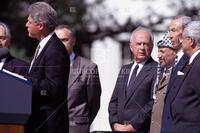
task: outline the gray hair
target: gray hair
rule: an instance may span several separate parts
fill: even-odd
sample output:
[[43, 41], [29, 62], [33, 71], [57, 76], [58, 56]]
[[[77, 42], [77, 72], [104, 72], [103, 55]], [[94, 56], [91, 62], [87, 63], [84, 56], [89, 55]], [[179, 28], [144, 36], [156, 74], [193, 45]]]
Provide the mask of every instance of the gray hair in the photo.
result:
[[57, 24], [56, 17], [57, 17], [57, 13], [56, 12], [48, 3], [44, 2], [36, 2], [32, 4], [31, 4], [29, 8], [28, 7], [28, 12], [29, 14], [32, 18], [35, 23], [42, 23], [46, 25], [48, 30], [51, 31], [53, 31], [55, 28]]
[[183, 16], [181, 17], [182, 21], [182, 27], [184, 28], [192, 21], [191, 17], [185, 16]]
[[184, 16], [180, 15], [182, 16], [177, 16], [173, 19], [176, 20], [180, 21], [183, 29], [187, 26], [187, 24], [191, 22], [192, 21], [191, 17], [187, 16]]
[[200, 46], [200, 21], [193, 21], [191, 22], [186, 26], [184, 30], [184, 34], [185, 36], [193, 38]]
[[3, 27], [5, 31], [5, 35], [8, 41], [10, 42], [11, 40], [11, 34], [10, 29], [8, 25], [2, 22], [0, 22], [0, 26], [2, 26]]
[[149, 34], [150, 36], [150, 40], [153, 46], [153, 44], [154, 38], [152, 33], [150, 29], [140, 26], [138, 27], [133, 31], [131, 35], [131, 39], [129, 40], [133, 40], [134, 38], [134, 36], [133, 35], [139, 31], [143, 31]]

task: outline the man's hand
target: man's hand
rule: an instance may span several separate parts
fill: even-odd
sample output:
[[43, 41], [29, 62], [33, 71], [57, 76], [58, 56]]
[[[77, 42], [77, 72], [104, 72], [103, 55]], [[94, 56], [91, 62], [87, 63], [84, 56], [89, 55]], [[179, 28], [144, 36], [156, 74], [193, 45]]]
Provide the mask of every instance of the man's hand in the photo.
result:
[[114, 125], [113, 123], [113, 130], [116, 131], [136, 131], [136, 129], [134, 129], [134, 127], [130, 124], [126, 125], [125, 123], [124, 125], [119, 123], [115, 123]]
[[132, 132], [137, 130], [130, 124], [126, 124], [128, 125], [125, 125], [126, 129], [125, 131], [131, 131]]

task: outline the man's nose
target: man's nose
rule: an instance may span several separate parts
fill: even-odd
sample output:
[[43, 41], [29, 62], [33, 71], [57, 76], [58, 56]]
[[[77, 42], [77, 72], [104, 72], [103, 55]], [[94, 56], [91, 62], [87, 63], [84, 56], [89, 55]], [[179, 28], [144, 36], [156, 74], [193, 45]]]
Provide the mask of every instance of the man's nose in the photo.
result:
[[169, 39], [171, 40], [173, 37], [172, 33], [170, 31], [169, 33]]
[[142, 43], [140, 46], [141, 49], [144, 49], [144, 45], [146, 45]]
[[157, 55], [158, 60], [159, 59], [161, 58], [161, 54], [159, 52]]

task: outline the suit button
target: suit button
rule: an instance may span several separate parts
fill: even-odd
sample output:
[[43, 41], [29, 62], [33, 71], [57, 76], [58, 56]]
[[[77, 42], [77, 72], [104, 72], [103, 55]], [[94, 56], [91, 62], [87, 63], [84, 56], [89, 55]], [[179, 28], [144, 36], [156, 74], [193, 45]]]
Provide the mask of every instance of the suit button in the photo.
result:
[[167, 120], [171, 119], [169, 118], [171, 117], [167, 116]]

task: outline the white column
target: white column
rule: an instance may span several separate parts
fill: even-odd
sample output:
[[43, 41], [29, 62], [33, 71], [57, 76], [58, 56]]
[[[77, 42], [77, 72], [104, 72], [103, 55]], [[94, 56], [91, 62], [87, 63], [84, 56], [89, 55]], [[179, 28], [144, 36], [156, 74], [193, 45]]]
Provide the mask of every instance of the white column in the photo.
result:
[[121, 54], [121, 45], [110, 38], [106, 38], [102, 41], [96, 41], [92, 44], [91, 53], [91, 60], [97, 64], [98, 66], [100, 77], [101, 85], [102, 89], [101, 102], [101, 106], [99, 111], [94, 121], [90, 128], [91, 131], [111, 131], [111, 130], [108, 119], [108, 104], [114, 88], [119, 71], [121, 67], [121, 61], [122, 63]]

